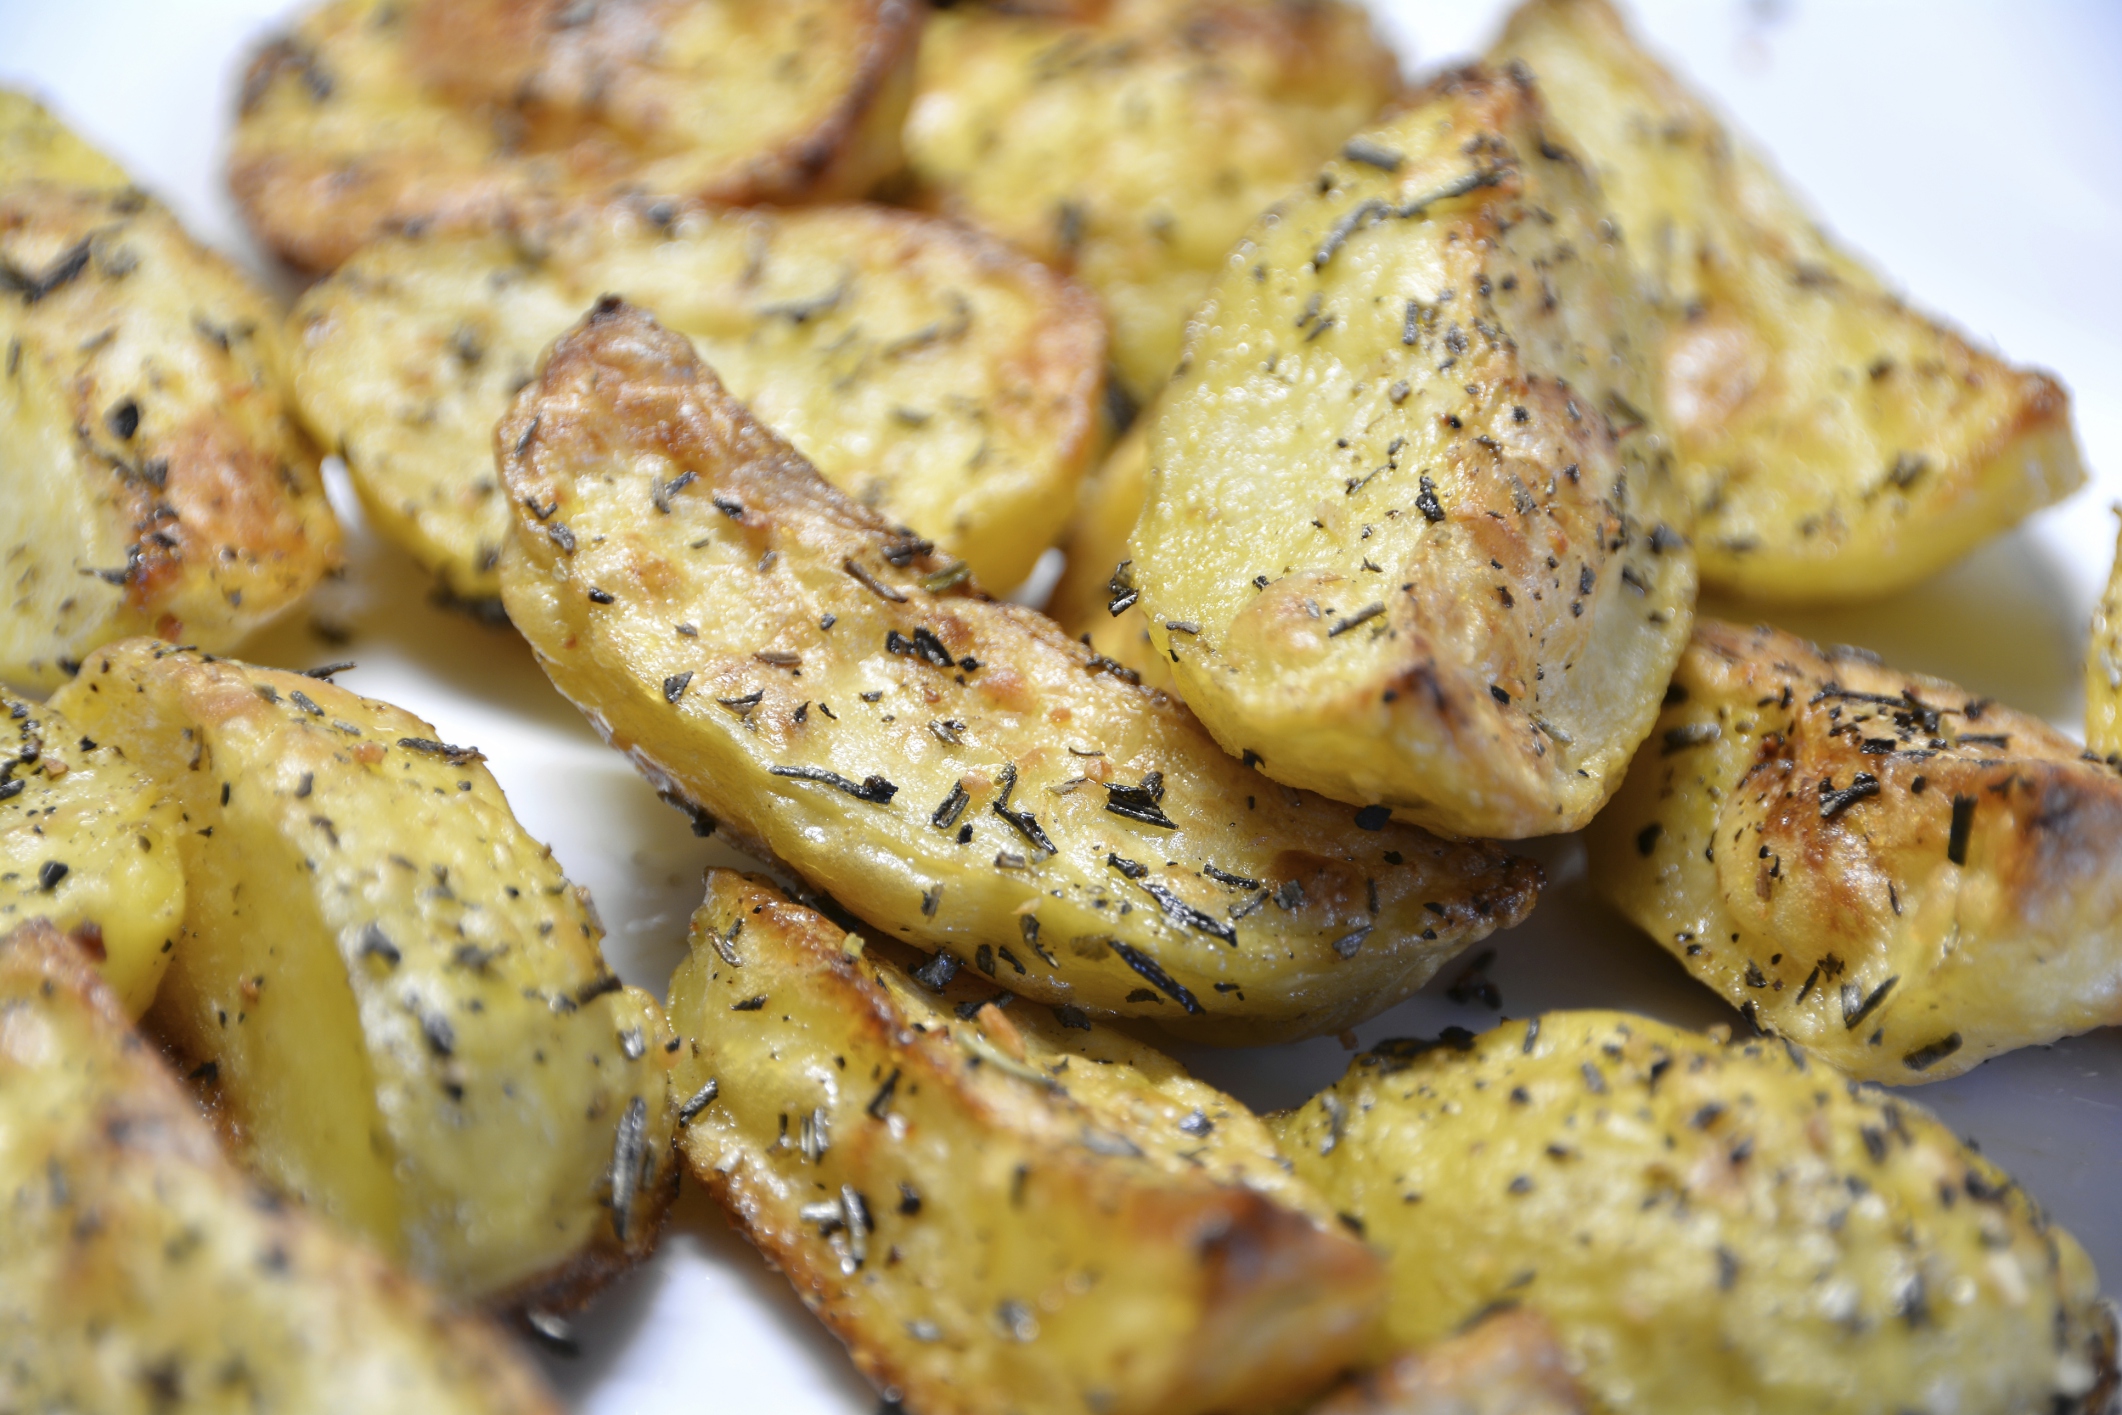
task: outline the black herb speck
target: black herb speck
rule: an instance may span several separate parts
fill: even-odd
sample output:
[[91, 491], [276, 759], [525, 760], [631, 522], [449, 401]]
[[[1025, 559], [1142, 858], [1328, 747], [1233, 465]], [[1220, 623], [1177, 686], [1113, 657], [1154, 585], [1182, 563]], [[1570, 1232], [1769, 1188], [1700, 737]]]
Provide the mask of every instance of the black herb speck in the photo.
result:
[[463, 766], [485, 760], [483, 754], [477, 748], [457, 746], [433, 739], [413, 737], [401, 737], [397, 743], [399, 747], [429, 755], [443, 757], [451, 766]]
[[681, 1126], [689, 1124], [719, 1096], [719, 1081], [712, 1078], [681, 1105], [677, 1113], [678, 1122]]
[[55, 860], [48, 860], [42, 864], [37, 875], [39, 886], [44, 892], [52, 892], [70, 872], [70, 867], [65, 863]]
[[[1362, 807], [1355, 813], [1355, 823], [1359, 829], [1375, 832], [1382, 831], [1391, 818], [1391, 807], [1375, 804]], [[1302, 894], [1300, 890], [1298, 896], [1301, 903]]]
[[1938, 1062], [1960, 1050], [1963, 1043], [1962, 1035], [1957, 1030], [1938, 1041], [1912, 1051], [1904, 1055], [1904, 1065], [1912, 1071], [1923, 1072]]
[[1844, 983], [1840, 989], [1843, 1018], [1846, 1030], [1854, 1030], [1872, 1015], [1899, 981], [1897, 974], [1889, 977], [1865, 996], [1855, 983]]
[[1009, 802], [1018, 778], [1017, 769], [1013, 763], [1004, 767], [1000, 777], [1001, 792], [991, 807], [992, 812], [1013, 826], [1031, 845], [1049, 855], [1057, 854], [1057, 849], [1048, 837], [1032, 812], [1020, 809], [1011, 809]]
[[1116, 954], [1131, 968], [1157, 989], [1178, 1002], [1188, 1014], [1200, 1014], [1203, 1010], [1193, 995], [1183, 986], [1177, 982], [1153, 959], [1129, 945], [1116, 939], [1109, 944]]
[[733, 1004], [731, 1010], [741, 1012], [757, 1011], [764, 1008], [768, 1000], [767, 995], [758, 995]]
[[1948, 859], [1957, 866], [1965, 866], [1976, 804], [1976, 797], [1956, 795], [1953, 800], [1951, 824], [1948, 845]]
[[1832, 819], [1858, 802], [1879, 795], [1882, 789], [1876, 777], [1868, 773], [1858, 773], [1853, 777], [1850, 786], [1838, 790], [1834, 787], [1831, 778], [1823, 778], [1819, 785], [1819, 811], [1822, 819]]
[[770, 774], [788, 778], [811, 781], [832, 786], [858, 799], [875, 804], [889, 804], [899, 788], [881, 775], [867, 775], [860, 784], [834, 772], [818, 768], [798, 766], [775, 766], [770, 768]]
[[623, 1244], [627, 1241], [631, 1227], [633, 1206], [639, 1190], [647, 1157], [646, 1101], [638, 1095], [631, 1098], [616, 1129], [609, 1172], [612, 1222], [615, 1237]]
[[666, 677], [662, 686], [662, 691], [667, 703], [674, 705], [680, 701], [694, 675], [691, 669], [683, 672]]
[[1229, 924], [1189, 904], [1166, 886], [1156, 881], [1141, 881], [1141, 887], [1157, 901], [1166, 918], [1174, 924], [1208, 934], [1234, 946], [1237, 942], [1236, 929]]
[[940, 993], [954, 979], [961, 967], [959, 959], [949, 952], [938, 952], [919, 968], [914, 969], [912, 975], [928, 989]]
[[1178, 825], [1161, 810], [1161, 800], [1165, 792], [1161, 772], [1149, 772], [1138, 787], [1119, 783], [1106, 783], [1108, 798], [1105, 809], [1109, 812], [1132, 820], [1166, 829], [1176, 829]]

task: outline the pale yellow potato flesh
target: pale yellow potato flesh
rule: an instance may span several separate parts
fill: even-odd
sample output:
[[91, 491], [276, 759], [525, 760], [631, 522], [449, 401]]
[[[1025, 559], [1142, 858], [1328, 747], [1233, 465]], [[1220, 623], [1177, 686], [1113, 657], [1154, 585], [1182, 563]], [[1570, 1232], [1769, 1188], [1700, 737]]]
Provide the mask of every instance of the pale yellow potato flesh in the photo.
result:
[[1692, 973], [1755, 1021], [1857, 1078], [1904, 1085], [1953, 1077], [1997, 1054], [2122, 1021], [2122, 774], [2040, 720], [1936, 679], [1899, 672], [1847, 651], [1830, 655], [1791, 635], [1704, 620], [1677, 671], [1667, 705], [1621, 791], [1587, 834], [1593, 884]]
[[531, 238], [501, 235], [398, 237], [374, 243], [305, 295], [291, 321], [296, 399], [314, 436], [343, 453], [374, 524], [439, 574], [452, 594], [475, 601], [499, 596], [498, 558], [512, 518], [495, 473], [493, 427], [548, 345], [604, 293], [621, 293], [693, 340], [727, 386], [850, 495], [963, 557], [985, 583], [1016, 586], [1061, 531], [1076, 484], [1093, 453], [1104, 370], [1104, 328], [1093, 301], [1074, 284], [987, 238], [953, 224], [869, 206], [777, 211], [627, 203], [578, 208]]
[[1292, 1178], [1262, 1123], [1155, 1050], [1066, 1010], [1053, 1011], [982, 984], [930, 988], [866, 943], [758, 879], [714, 870], [671, 993], [671, 1021], [682, 1043], [673, 1092], [683, 1098], [681, 1143], [688, 1165], [879, 1387], [925, 1415], [1182, 1414], [1271, 1411], [1317, 1387], [1365, 1349], [1379, 1316], [1380, 1263]]
[[1167, 659], [1151, 641], [1140, 609], [1128, 604], [1114, 614], [1112, 604], [1126, 592], [1113, 583], [1128, 558], [1127, 543], [1139, 514], [1147, 486], [1147, 432], [1152, 412], [1137, 420], [1080, 488], [1076, 511], [1063, 546], [1066, 566], [1047, 604], [1047, 613], [1068, 633], [1086, 641], [1092, 649], [1129, 669], [1147, 686], [1175, 692]]
[[1148, 440], [1148, 496], [1132, 540], [1132, 574], [1152, 642], [1169, 658], [1177, 689], [1225, 749], [1257, 755], [1269, 777], [1346, 801], [1383, 804], [1433, 831], [1518, 838], [1578, 829], [1612, 793], [1649, 724], [1691, 621], [1696, 580], [1682, 503], [1656, 430], [1655, 329], [1585, 172], [1551, 135], [1537, 94], [1518, 76], [1471, 69], [1444, 74], [1401, 116], [1361, 136], [1308, 187], [1256, 223], [1216, 279], [1183, 371], [1163, 393]]
[[75, 943], [94, 963], [129, 1018], [139, 1018], [154, 998], [184, 915], [186, 892], [176, 836], [182, 828], [178, 809], [147, 776], [129, 764], [119, 748], [84, 737], [56, 712], [0, 691], [0, 934], [36, 918], [47, 920]]
[[1279, 1121], [1278, 1133], [1295, 1168], [1387, 1254], [1393, 1282], [1387, 1325], [1397, 1342], [1433, 1342], [1497, 1300], [1520, 1300], [1549, 1317], [1597, 1409], [1613, 1415], [1865, 1415], [1908, 1410], [2103, 1412], [2114, 1385], [2114, 1325], [2086, 1253], [2015, 1184], [1920, 1107], [1851, 1082], [1771, 1038], [1731, 1044], [1624, 1013], [1563, 1012], [1437, 1042], [1391, 1042], [1359, 1058], [1342, 1081]]
[[70, 722], [152, 776], [185, 813], [180, 842], [188, 893], [183, 928], [149, 1022], [202, 1087], [247, 1166], [454, 1296], [563, 1307], [648, 1252], [674, 1184], [660, 1009], [643, 992], [623, 989], [602, 962], [596, 917], [544, 848], [525, 834], [475, 751], [438, 742], [435, 728], [408, 713], [319, 680], [136, 640], [97, 652], [55, 702]]
[[2092, 754], [2122, 762], [2122, 541], [2118, 541], [2116, 563], [2093, 617], [2085, 673], [2086, 710], [2085, 729], [2086, 746]]
[[1570, 1372], [1570, 1359], [1557, 1343], [1550, 1324], [1531, 1309], [1511, 1307], [1356, 1378], [1311, 1409], [1308, 1415], [1590, 1415], [1586, 1399]]
[[1907, 588], [2085, 482], [2064, 388], [2050, 375], [2012, 366], [1903, 303], [1869, 267], [1834, 244], [1766, 162], [1726, 128], [1716, 111], [1638, 44], [1608, 0], [1529, 0], [1514, 13], [1492, 54], [1528, 64], [1561, 131], [1596, 173], [1636, 268], [1668, 324], [1661, 369], [1676, 450], [1697, 515], [1696, 543], [1707, 588], [1768, 601], [1833, 604]]
[[683, 339], [615, 301], [562, 337], [496, 432], [517, 521], [502, 567], [505, 608], [556, 686], [658, 788], [788, 867], [890, 936], [991, 970], [1014, 991], [1106, 1015], [1140, 1016], [1206, 1041], [1250, 1042], [1335, 1032], [1404, 998], [1457, 951], [1530, 910], [1539, 869], [1487, 842], [1459, 844], [1267, 781], [1219, 749], [1177, 702], [1127, 681], [1036, 612], [988, 600], [962, 570], [842, 495], [729, 395]]
[[914, 0], [487, 0], [330, 0], [309, 10], [256, 55], [246, 76], [228, 160], [230, 187], [258, 239], [295, 267], [321, 274], [382, 234], [523, 228], [570, 201], [630, 194], [739, 203], [854, 200], [903, 163], [900, 139], [924, 8]]
[[78, 136], [34, 97], [16, 90], [0, 87], [0, 179], [10, 183], [41, 181], [77, 188], [126, 189], [132, 184], [121, 166]]
[[1147, 401], [1179, 362], [1186, 324], [1230, 248], [1261, 210], [1313, 175], [1317, 165], [1401, 91], [1398, 62], [1360, 5], [1338, 0], [1090, 0], [1045, 7], [966, 2], [934, 16], [923, 39], [905, 142], [919, 200], [994, 231], [1041, 259], [1073, 272], [1100, 295], [1112, 324], [1114, 361], [1121, 383], [1137, 402]]

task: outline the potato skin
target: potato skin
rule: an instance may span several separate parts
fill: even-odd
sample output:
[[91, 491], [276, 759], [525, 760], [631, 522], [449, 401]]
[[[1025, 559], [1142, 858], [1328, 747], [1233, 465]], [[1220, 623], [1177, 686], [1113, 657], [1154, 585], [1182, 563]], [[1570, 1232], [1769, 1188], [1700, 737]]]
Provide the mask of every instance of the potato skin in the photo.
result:
[[2118, 540], [2117, 556], [2107, 586], [2095, 609], [2085, 670], [2086, 713], [2085, 738], [2089, 753], [2122, 763], [2122, 540]]
[[138, 1018], [155, 996], [185, 912], [185, 886], [177, 842], [181, 824], [178, 809], [149, 778], [129, 764], [119, 748], [84, 737], [54, 711], [0, 692], [0, 934], [38, 918], [66, 933], [99, 970], [129, 1018]]
[[2114, 1324], [2087, 1256], [2023, 1191], [1921, 1108], [1837, 1076], [1773, 1039], [1730, 1044], [1623, 1013], [1563, 1012], [1437, 1043], [1393, 1042], [1359, 1058], [1341, 1082], [1276, 1124], [1295, 1168], [1387, 1252], [1394, 1282], [1387, 1323], [1396, 1342], [1433, 1341], [1497, 1298], [1521, 1299], [1549, 1317], [1597, 1407], [1612, 1414], [1884, 1415], [1913, 1410], [2102, 1412], [2114, 1382]]
[[394, 1409], [452, 1415], [558, 1415], [560, 1407], [502, 1334], [483, 1321], [452, 1312], [433, 1294], [307, 1213], [265, 1193], [221, 1156], [208, 1125], [155, 1053], [128, 1025], [120, 1003], [81, 951], [39, 922], [0, 936], [0, 1188], [9, 1218], [0, 1228], [0, 1403], [11, 1409], [166, 1415], [249, 1410], [351, 1415]]
[[297, 268], [322, 274], [370, 240], [392, 232], [490, 230], [533, 225], [561, 202], [623, 194], [741, 203], [853, 200], [902, 165], [900, 134], [924, 8], [914, 0], [618, 0], [587, 7], [562, 0], [326, 0], [257, 54], [246, 77], [231, 148], [230, 187], [258, 238]]
[[1529, 910], [1539, 870], [1487, 843], [1455, 844], [1263, 781], [1220, 750], [1176, 702], [1120, 678], [1036, 612], [991, 601], [920, 542], [845, 498], [729, 396], [686, 343], [638, 310], [610, 301], [556, 343], [543, 372], [497, 428], [496, 443], [518, 522], [502, 565], [506, 609], [561, 692], [658, 787], [729, 827], [749, 849], [769, 852], [887, 935], [976, 964], [1020, 993], [1105, 1014], [1144, 1016], [1203, 1040], [1252, 1041], [1333, 1032], [1406, 996], [1456, 951]]
[[544, 848], [524, 834], [476, 752], [438, 742], [435, 729], [409, 713], [305, 676], [238, 664], [142, 640], [99, 651], [55, 701], [71, 722], [152, 775], [186, 813], [181, 845], [189, 894], [183, 930], [149, 1022], [204, 1085], [244, 1163], [454, 1295], [508, 1305], [566, 1306], [648, 1252], [674, 1184], [660, 1012], [646, 994], [622, 988], [601, 960], [595, 915]]
[[1661, 365], [1671, 430], [1698, 518], [1696, 543], [1706, 587], [1769, 602], [1834, 604], [1907, 588], [2085, 482], [2064, 388], [2048, 374], [2013, 367], [1899, 301], [1872, 270], [1833, 244], [1767, 163], [1727, 130], [1713, 109], [1637, 44], [1608, 0], [1527, 0], [1513, 15], [1493, 54], [1530, 65], [1554, 117], [1597, 174], [1634, 262], [1668, 323]]
[[373, 521], [467, 600], [499, 596], [497, 560], [512, 518], [494, 472], [492, 429], [549, 344], [604, 292], [620, 292], [694, 340], [729, 388], [852, 496], [935, 539], [989, 584], [1017, 585], [1056, 536], [1094, 444], [1105, 357], [1102, 319], [1085, 291], [993, 240], [949, 223], [873, 207], [736, 210], [633, 201], [577, 207], [534, 234], [397, 237], [374, 243], [305, 295], [292, 319], [297, 401], [319, 442], [342, 450]]
[[693, 921], [691, 954], [673, 979], [670, 1015], [684, 1044], [672, 1084], [689, 1115], [680, 1138], [689, 1167], [882, 1389], [925, 1415], [1262, 1411], [1316, 1387], [1363, 1349], [1378, 1316], [1379, 1264], [1288, 1176], [1263, 1125], [1242, 1108], [1151, 1049], [1100, 1026], [961, 979], [934, 1001], [882, 953], [756, 878], [711, 870], [707, 900]]
[[1559, 1346], [1549, 1323], [1530, 1309], [1510, 1307], [1415, 1352], [1403, 1354], [1377, 1370], [1351, 1379], [1345, 1387], [1310, 1409], [1309, 1415], [1589, 1415], [1584, 1394], [1570, 1374], [1569, 1359]]
[[1955, 1076], [2002, 1052], [2122, 1021], [2122, 773], [2040, 721], [1941, 681], [1895, 671], [1849, 651], [1834, 656], [1772, 629], [1704, 621], [1676, 673], [1670, 700], [1615, 800], [1587, 834], [1593, 883], [1696, 976], [1757, 1022], [1858, 1078], [1904, 1085]]
[[1152, 642], [1170, 658], [1177, 688], [1226, 750], [1258, 753], [1269, 777], [1344, 800], [1385, 804], [1433, 831], [1518, 838], [1579, 828], [1618, 785], [1686, 638], [1696, 588], [1683, 511], [1656, 428], [1657, 395], [1647, 362], [1656, 334], [1587, 175], [1555, 140], [1528, 81], [1475, 68], [1444, 74], [1402, 115], [1354, 140], [1311, 187], [1260, 219], [1216, 279], [1182, 372], [1164, 393], [1149, 439], [1148, 498], [1132, 540], [1134, 578]]

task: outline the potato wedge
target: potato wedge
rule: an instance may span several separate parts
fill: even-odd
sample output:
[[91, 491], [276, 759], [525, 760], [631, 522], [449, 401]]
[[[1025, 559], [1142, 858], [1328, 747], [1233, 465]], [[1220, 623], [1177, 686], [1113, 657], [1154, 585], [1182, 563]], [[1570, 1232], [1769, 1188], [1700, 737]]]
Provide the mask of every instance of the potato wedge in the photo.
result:
[[1143, 1017], [1204, 1040], [1251, 1041], [1334, 1032], [1403, 998], [1455, 952], [1530, 909], [1539, 870], [1487, 843], [1457, 844], [1264, 781], [1220, 751], [1178, 703], [1130, 682], [1035, 612], [987, 600], [962, 570], [843, 496], [726, 393], [685, 341], [639, 311], [610, 300], [561, 339], [496, 431], [504, 481], [519, 518], [502, 566], [505, 607], [557, 687], [659, 788], [790, 867], [890, 936], [973, 963], [1040, 1001]]
[[1096, 305], [1079, 288], [990, 239], [946, 222], [865, 206], [775, 212], [627, 203], [577, 209], [530, 241], [515, 236], [401, 237], [375, 243], [306, 294], [293, 319], [297, 400], [317, 439], [342, 451], [375, 525], [440, 574], [451, 593], [472, 600], [499, 596], [498, 558], [511, 517], [495, 476], [492, 428], [547, 346], [603, 292], [620, 292], [694, 340], [733, 392], [855, 498], [935, 539], [988, 583], [1014, 587], [1058, 534], [1095, 442], [1105, 340]]
[[1759, 1026], [1791, 1039], [1852, 1076], [1895, 1085], [1944, 1079], [2005, 1051], [2122, 1021], [2122, 776], [2041, 721], [1937, 680], [1891, 670], [1852, 650], [1829, 654], [1779, 631], [1703, 621], [1676, 674], [1668, 705], [1617, 798], [1587, 835], [1594, 885], [1683, 964]]
[[92, 1411], [121, 1415], [244, 1410], [364, 1415], [383, 1410], [557, 1415], [560, 1408], [506, 1338], [485, 1322], [449, 1312], [437, 1297], [299, 1208], [284, 1206], [239, 1173], [219, 1152], [209, 1126], [151, 1048], [128, 1026], [121, 1005], [82, 953], [43, 923], [0, 935], [0, 1183], [9, 1215], [0, 1232], [0, 1404], [11, 1410]]
[[1064, 544], [1065, 567], [1048, 603], [1047, 613], [1068, 633], [1084, 641], [1098, 653], [1132, 670], [1146, 686], [1169, 691], [1173, 688], [1168, 662], [1150, 640], [1141, 611], [1130, 603], [1113, 612], [1113, 601], [1129, 597], [1125, 586], [1128, 539], [1135, 524], [1147, 489], [1147, 414], [1116, 443], [1098, 469], [1081, 485], [1076, 512]]
[[1357, 1377], [1311, 1410], [1311, 1415], [1589, 1415], [1584, 1394], [1570, 1374], [1568, 1358], [1557, 1343], [1549, 1322], [1529, 1309], [1509, 1307], [1416, 1352], [1402, 1355], [1378, 1370]]
[[922, 201], [985, 227], [1084, 280], [1102, 299], [1113, 326], [1113, 359], [1123, 386], [1140, 403], [1164, 383], [1179, 360], [1185, 325], [1232, 245], [1261, 210], [1312, 175], [1317, 164], [1401, 91], [1398, 62], [1360, 5], [1334, 0], [1091, 0], [1052, 6], [967, 2], [935, 16], [923, 38], [905, 145]]
[[1387, 1325], [1398, 1342], [1434, 1341], [1497, 1299], [1523, 1300], [1549, 1317], [1598, 1408], [1614, 1415], [1837, 1415], [1906, 1410], [2102, 1412], [2115, 1380], [2115, 1330], [2086, 1253], [2018, 1187], [1921, 1108], [1844, 1080], [1771, 1039], [1732, 1045], [1637, 1016], [1565, 1011], [1439, 1042], [1391, 1042], [1358, 1059], [1343, 1080], [1283, 1120], [1277, 1130], [1296, 1169], [1386, 1251], [1394, 1283]]
[[0, 86], [0, 181], [10, 185], [31, 181], [52, 183], [78, 189], [125, 190], [132, 184], [120, 166], [77, 135], [33, 96]]
[[2087, 749], [2094, 754], [2122, 764], [2122, 540], [2118, 540], [2116, 562], [2106, 589], [2095, 610], [2085, 671], [2086, 712], [2085, 733]]
[[988, 987], [959, 986], [931, 1002], [912, 976], [839, 927], [755, 878], [714, 870], [670, 999], [682, 1051], [674, 1076], [686, 1163], [890, 1399], [931, 1415], [1102, 1411], [1111, 1415], [1265, 1411], [1315, 1388], [1365, 1348], [1379, 1315], [1380, 1265], [1288, 1173], [1260, 1121], [1159, 1053], [1064, 1008], [1049, 1012]]
[[614, 0], [327, 0], [253, 58], [230, 149], [230, 187], [256, 235], [294, 267], [322, 274], [385, 233], [502, 229], [538, 219], [559, 202], [627, 193], [739, 203], [853, 200], [902, 165], [900, 138], [924, 7], [912, 0]]
[[96, 965], [129, 1018], [139, 1018], [155, 996], [184, 916], [185, 888], [177, 840], [182, 824], [178, 808], [116, 748], [79, 735], [58, 713], [0, 692], [0, 934], [32, 919], [45, 919], [69, 936]]
[[1133, 573], [1150, 634], [1188, 703], [1226, 749], [1259, 757], [1269, 777], [1341, 799], [1389, 806], [1433, 831], [1516, 838], [1575, 830], [1607, 799], [1648, 727], [1691, 620], [1696, 578], [1681, 505], [1654, 428], [1653, 325], [1584, 171], [1548, 134], [1538, 96], [1521, 77], [1468, 69], [1442, 75], [1403, 116], [1354, 140], [1309, 189], [1260, 219], [1215, 282], [1184, 370], [1164, 393], [1149, 439], [1149, 496], [1133, 535]]
[[2013, 367], [1900, 301], [1868, 267], [1833, 244], [1763, 159], [1732, 135], [1706, 103], [1638, 44], [1609, 0], [1526, 0], [1494, 48], [1496, 61], [1523, 60], [1535, 73], [1551, 114], [1598, 176], [1634, 262], [1668, 322], [1661, 369], [1676, 450], [1697, 515], [1696, 543], [1705, 585], [1716, 590], [1787, 603], [1833, 603], [1901, 590], [1955, 561], [1975, 546], [2085, 482], [2064, 388], [2048, 374]]
[[145, 640], [100, 650], [54, 702], [71, 722], [151, 774], [186, 813], [181, 841], [188, 894], [184, 928], [149, 1021], [203, 1084], [249, 1166], [456, 1296], [544, 1306], [567, 1305], [649, 1251], [673, 1185], [660, 1010], [604, 968], [594, 914], [545, 849], [525, 835], [475, 750], [450, 746], [412, 714], [302, 675], [240, 665]]

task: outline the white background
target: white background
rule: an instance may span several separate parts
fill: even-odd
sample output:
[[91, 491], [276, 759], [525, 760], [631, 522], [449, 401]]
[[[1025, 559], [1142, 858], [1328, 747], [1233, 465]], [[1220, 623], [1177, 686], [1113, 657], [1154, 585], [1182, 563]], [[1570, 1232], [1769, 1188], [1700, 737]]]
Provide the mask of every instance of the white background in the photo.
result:
[[[2122, 4], [1839, 0], [1638, 0], [1639, 26], [1757, 139], [1849, 245], [1875, 259], [1912, 298], [2016, 358], [2054, 369], [2071, 388], [2094, 486], [1916, 591], [1856, 612], [1779, 616], [1786, 628], [1877, 649], [1896, 665], [1944, 675], [2078, 730], [2084, 627], [2114, 547], [2110, 507], [2122, 485]], [[356, 529], [350, 578], [317, 613], [355, 632], [343, 653], [298, 622], [249, 647], [249, 656], [297, 668], [345, 656], [361, 663], [340, 681], [428, 716], [445, 739], [479, 743], [529, 830], [553, 843], [570, 876], [594, 889], [620, 973], [659, 991], [678, 955], [702, 864], [730, 857], [690, 833], [548, 686], [519, 642], [428, 606], [424, 575]], [[223, 142], [242, 57], [289, 7], [259, 0], [0, 0], [0, 81], [33, 88], [173, 205], [201, 238], [264, 272], [220, 185]], [[876, 1402], [832, 1341], [698, 1193], [687, 1193], [656, 1259], [616, 1287], [578, 1326], [584, 1354], [547, 1365], [579, 1410], [617, 1413], [711, 1397], [719, 1408], [801, 1415], [867, 1415]], [[2083, 1240], [2114, 1290], [2122, 1281], [2122, 1032], [2112, 1030], [1995, 1060], [1969, 1076], [1911, 1092], [2016, 1174]], [[1505, 1010], [1517, 1016], [1559, 1006], [1626, 1006], [1701, 1026], [1733, 1015], [1588, 894], [1573, 840], [1539, 846], [1553, 882], [1531, 923], [1495, 941]], [[1339, 1073], [1347, 1056], [1335, 1040], [1264, 1051], [1186, 1054], [1191, 1065], [1257, 1107], [1295, 1104]], [[1415, 69], [1478, 51], [1503, 7], [1461, 0], [1382, 0], [1376, 8]], [[1421, 996], [1359, 1030], [1363, 1042], [1491, 1018], [1438, 996]]]

